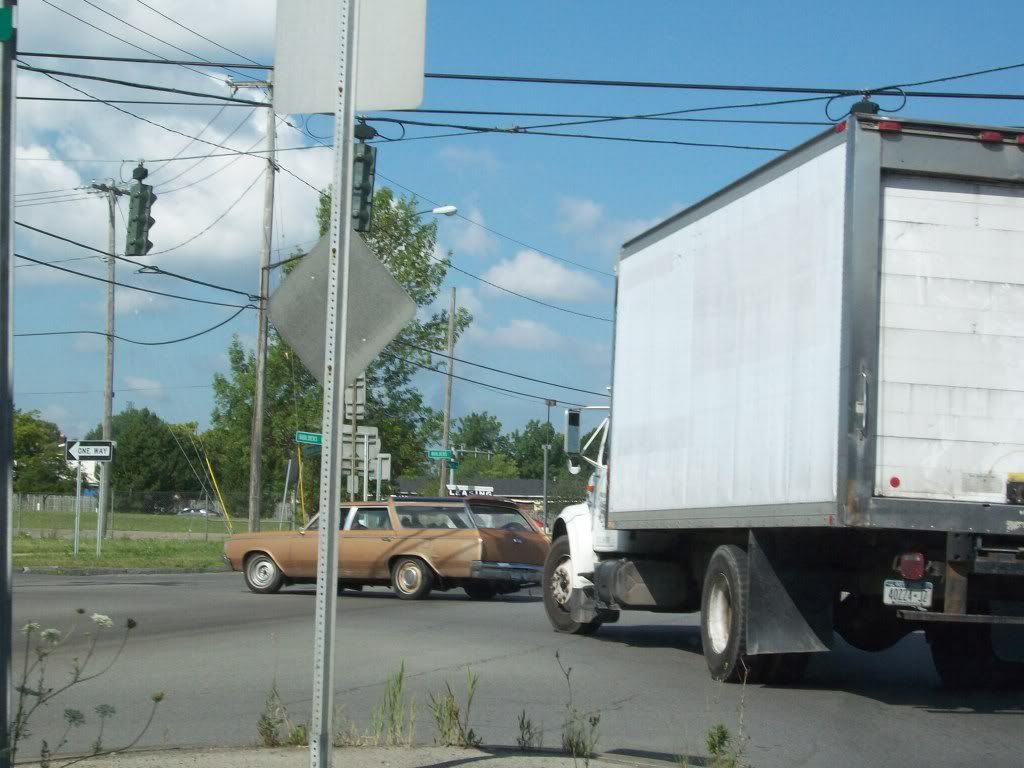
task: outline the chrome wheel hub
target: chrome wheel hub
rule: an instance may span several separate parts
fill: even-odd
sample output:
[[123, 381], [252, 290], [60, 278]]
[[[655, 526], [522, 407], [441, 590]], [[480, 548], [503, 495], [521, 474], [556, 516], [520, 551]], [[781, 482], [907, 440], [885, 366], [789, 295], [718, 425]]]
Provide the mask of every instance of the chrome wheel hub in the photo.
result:
[[397, 581], [400, 589], [404, 592], [409, 593], [415, 592], [420, 586], [422, 579], [422, 575], [419, 568], [413, 564], [406, 563], [400, 568]]
[[258, 587], [263, 588], [268, 586], [273, 580], [276, 574], [276, 566], [270, 561], [266, 559], [259, 559], [250, 564], [249, 569], [249, 573], [250, 581]]
[[732, 612], [731, 597], [727, 581], [723, 575], [718, 575], [712, 585], [708, 603], [707, 615], [705, 619], [708, 635], [713, 651], [717, 654], [723, 653], [730, 641]]
[[551, 594], [556, 603], [563, 608], [567, 608], [571, 592], [571, 579], [570, 562], [568, 556], [559, 562], [552, 574], [550, 585]]

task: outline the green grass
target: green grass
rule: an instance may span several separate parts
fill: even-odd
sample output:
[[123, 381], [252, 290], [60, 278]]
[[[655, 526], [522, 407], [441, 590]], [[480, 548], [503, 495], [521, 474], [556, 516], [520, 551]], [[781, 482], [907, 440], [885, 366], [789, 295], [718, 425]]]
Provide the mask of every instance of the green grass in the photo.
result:
[[163, 540], [132, 540], [116, 539], [103, 541], [101, 559], [95, 558], [95, 539], [82, 537], [78, 558], [73, 557], [71, 540], [18, 536], [13, 539], [13, 562], [15, 570], [27, 566], [106, 567], [141, 568], [208, 568], [222, 565], [222, 542]]
[[[146, 531], [203, 533], [207, 530], [211, 533], [228, 533], [225, 522], [222, 518], [207, 518], [189, 516], [142, 514], [121, 514], [114, 511], [112, 531]], [[24, 511], [13, 514], [13, 524], [18, 529], [43, 530], [70, 530], [74, 528], [74, 513]], [[97, 514], [83, 512], [81, 518], [81, 530], [95, 531]], [[275, 520], [261, 520], [261, 530], [289, 529], [289, 525]], [[232, 518], [234, 532], [247, 531], [247, 520]]]

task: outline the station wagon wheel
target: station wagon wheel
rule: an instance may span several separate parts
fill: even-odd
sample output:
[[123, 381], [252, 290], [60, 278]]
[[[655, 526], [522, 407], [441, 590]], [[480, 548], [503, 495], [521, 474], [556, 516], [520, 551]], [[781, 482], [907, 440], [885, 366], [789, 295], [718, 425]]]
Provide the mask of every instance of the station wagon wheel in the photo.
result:
[[398, 559], [393, 565], [391, 573], [392, 589], [400, 599], [409, 600], [416, 600], [425, 598], [431, 591], [434, 579], [433, 573], [427, 564], [418, 558], [408, 557]]
[[263, 553], [258, 553], [246, 558], [244, 573], [246, 583], [249, 589], [254, 592], [264, 594], [277, 592], [283, 584], [283, 574], [273, 560], [267, 555]]

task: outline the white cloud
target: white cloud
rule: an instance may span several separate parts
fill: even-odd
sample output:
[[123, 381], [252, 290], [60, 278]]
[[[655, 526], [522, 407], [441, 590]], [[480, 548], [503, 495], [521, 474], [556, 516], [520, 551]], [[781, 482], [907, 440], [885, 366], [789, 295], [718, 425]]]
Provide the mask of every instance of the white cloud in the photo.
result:
[[479, 148], [472, 148], [461, 145], [451, 144], [437, 152], [437, 157], [453, 170], [461, 172], [471, 171], [475, 173], [484, 172], [492, 173], [498, 170], [501, 164], [497, 158], [490, 150]]
[[[601, 286], [588, 274], [567, 268], [560, 263], [531, 250], [520, 250], [509, 260], [504, 260], [487, 270], [483, 276], [488, 280], [505, 288], [525, 294], [535, 298], [573, 302], [584, 301], [598, 297], [602, 292]], [[493, 288], [487, 288], [488, 292], [495, 292]]]
[[163, 400], [166, 396], [162, 382], [144, 377], [131, 375], [127, 375], [122, 378], [126, 389], [135, 390], [139, 390], [138, 394], [154, 400]]
[[466, 308], [473, 316], [478, 322], [485, 315], [484, 306], [475, 288], [467, 286], [459, 286], [456, 292], [457, 306]]
[[542, 323], [528, 319], [514, 319], [507, 323], [489, 332], [483, 331], [481, 335], [491, 344], [496, 346], [538, 351], [555, 349], [563, 345], [564, 338], [555, 331]]
[[[171, 301], [163, 297], [128, 289], [118, 289], [115, 293], [115, 313], [120, 314], [130, 314], [137, 315], [146, 311], [164, 311], [171, 306]], [[102, 309], [106, 310], [105, 302]]]
[[604, 217], [604, 211], [602, 206], [593, 200], [581, 198], [564, 197], [559, 200], [559, 208], [562, 218], [558, 228], [565, 232], [584, 234], [592, 232]]
[[476, 206], [470, 206], [463, 214], [469, 221], [459, 219], [452, 222], [454, 233], [452, 237], [453, 249], [456, 255], [484, 256], [493, 251], [496, 246], [496, 240], [488, 231], [479, 226], [485, 224], [482, 212]]

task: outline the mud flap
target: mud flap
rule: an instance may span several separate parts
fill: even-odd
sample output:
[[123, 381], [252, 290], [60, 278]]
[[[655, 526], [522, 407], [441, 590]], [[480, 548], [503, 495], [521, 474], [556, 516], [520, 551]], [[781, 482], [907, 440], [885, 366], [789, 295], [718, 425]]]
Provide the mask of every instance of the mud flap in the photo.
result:
[[603, 607], [599, 607], [594, 596], [594, 587], [581, 588], [574, 588], [570, 594], [569, 603], [569, 613], [572, 620], [579, 623], [584, 624], [597, 620], [603, 623], [616, 623], [619, 618], [619, 611]]
[[796, 531], [776, 532], [751, 530], [749, 536], [748, 559], [749, 596], [747, 626], [747, 652], [751, 654], [823, 652], [831, 648], [833, 630], [833, 589], [830, 577], [823, 569], [807, 564], [807, 546], [815, 546], [811, 538]]

